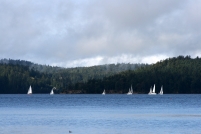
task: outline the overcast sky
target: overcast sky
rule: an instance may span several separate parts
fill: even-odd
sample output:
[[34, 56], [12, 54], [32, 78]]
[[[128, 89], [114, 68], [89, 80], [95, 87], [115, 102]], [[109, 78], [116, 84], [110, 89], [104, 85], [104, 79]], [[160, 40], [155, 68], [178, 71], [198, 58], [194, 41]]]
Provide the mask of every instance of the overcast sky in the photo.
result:
[[65, 67], [88, 66], [113, 63], [154, 63], [163, 59], [180, 55], [191, 55], [191, 57], [201, 56], [201, 0], [0, 0], [0, 58], [18, 59], [31, 61], [35, 63]]

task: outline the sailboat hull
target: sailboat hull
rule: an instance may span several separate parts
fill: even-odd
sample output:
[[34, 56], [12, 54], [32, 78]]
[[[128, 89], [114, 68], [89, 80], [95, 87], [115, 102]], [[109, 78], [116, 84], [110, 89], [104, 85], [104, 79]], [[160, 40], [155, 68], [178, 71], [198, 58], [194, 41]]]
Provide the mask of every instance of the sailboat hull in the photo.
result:
[[156, 95], [156, 93], [150, 93], [147, 95]]

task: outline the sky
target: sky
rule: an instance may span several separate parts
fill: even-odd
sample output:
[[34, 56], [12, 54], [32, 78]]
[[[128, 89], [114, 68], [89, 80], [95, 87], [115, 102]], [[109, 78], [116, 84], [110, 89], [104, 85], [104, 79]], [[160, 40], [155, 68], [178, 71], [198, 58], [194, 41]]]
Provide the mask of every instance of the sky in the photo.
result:
[[89, 66], [115, 63], [146, 63], [151, 64], [170, 57], [176, 57], [180, 55], [189, 55], [192, 57], [201, 56], [201, 0], [0, 0], [0, 59], [7, 58], [25, 60], [40, 64], [65, 67], [72, 67]]

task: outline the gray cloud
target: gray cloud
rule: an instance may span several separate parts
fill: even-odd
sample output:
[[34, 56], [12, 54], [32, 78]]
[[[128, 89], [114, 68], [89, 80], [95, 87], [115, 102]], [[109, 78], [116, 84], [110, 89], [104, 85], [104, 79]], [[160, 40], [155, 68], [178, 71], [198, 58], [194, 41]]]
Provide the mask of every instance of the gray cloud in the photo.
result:
[[201, 2], [198, 0], [193, 1], [187, 0], [126, 0], [104, 0], [100, 1], [96, 0], [74, 0], [70, 1], [62, 0], [46, 0], [42, 1], [36, 0], [8, 0], [6, 1], [0, 1], [0, 58], [8, 58], [28, 60], [38, 63], [45, 64], [67, 66], [87, 66], [97, 64], [101, 64], [121, 62], [145, 62], [152, 63], [163, 58], [180, 55], [184, 55], [201, 56], [201, 43], [200, 39], [201, 35]]

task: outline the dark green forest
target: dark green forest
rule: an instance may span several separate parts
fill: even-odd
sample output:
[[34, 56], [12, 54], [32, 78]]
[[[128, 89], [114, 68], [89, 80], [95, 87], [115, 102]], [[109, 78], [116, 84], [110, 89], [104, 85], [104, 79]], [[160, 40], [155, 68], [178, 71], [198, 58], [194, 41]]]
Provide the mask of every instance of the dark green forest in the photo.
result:
[[[111, 76], [96, 80], [92, 79], [85, 83], [76, 83], [68, 89], [75, 90], [82, 90], [88, 93], [101, 93], [105, 89], [107, 93], [127, 93], [132, 84], [134, 93], [148, 93], [151, 86], [156, 85], [156, 92], [159, 92], [162, 85], [163, 85], [164, 93], [167, 94], [194, 94], [201, 93], [201, 58], [197, 57], [198, 58], [193, 59], [189, 56], [183, 57], [185, 56], [180, 56], [176, 57], [170, 58], [148, 66], [141, 67], [134, 71], [130, 70]], [[68, 92], [67, 90], [64, 92]]]
[[131, 85], [132, 85], [134, 92], [140, 94], [144, 93], [148, 93], [151, 86], [156, 85], [156, 92], [158, 93], [163, 84], [164, 93], [167, 94], [175, 93], [176, 94], [194, 94], [201, 93], [201, 58], [197, 57], [192, 59], [190, 56], [179, 56], [177, 57], [169, 58], [158, 62], [155, 64], [150, 65], [146, 64], [128, 64], [123, 63], [121, 64], [112, 64], [88, 67], [66, 68], [47, 66], [49, 65], [40, 65], [27, 61], [4, 59], [0, 60], [0, 93], [17, 94], [17, 93], [22, 94], [28, 93], [27, 92], [29, 85], [32, 85], [33, 93], [49, 93], [52, 88], [54, 87], [58, 88], [57, 93], [87, 93], [91, 94], [100, 93], [105, 89], [107, 93], [127, 93]]
[[146, 64], [129, 64], [131, 63], [125, 64], [123, 63], [102, 65], [89, 67], [64, 68], [58, 67], [54, 67], [47, 65], [43, 65], [35, 64], [31, 62], [22, 60], [3, 59], [1, 60], [0, 61], [0, 93], [13, 94], [19, 93], [20, 94], [27, 93], [27, 92], [29, 85], [31, 85], [33, 89], [33, 93], [48, 93], [54, 87], [55, 87], [59, 90], [55, 91], [58, 93], [63, 93], [67, 91], [70, 91], [72, 86], [73, 85], [77, 83], [85, 83], [90, 79], [102, 79], [109, 76], [128, 70], [135, 70], [143, 66], [149, 66]]

